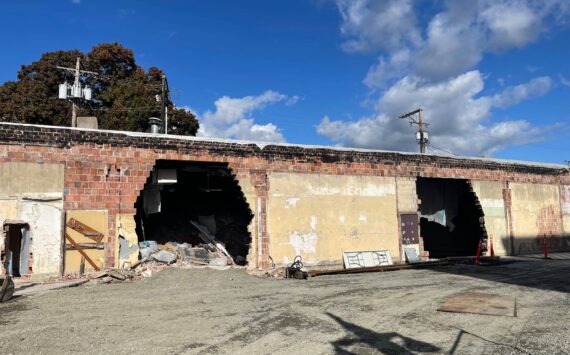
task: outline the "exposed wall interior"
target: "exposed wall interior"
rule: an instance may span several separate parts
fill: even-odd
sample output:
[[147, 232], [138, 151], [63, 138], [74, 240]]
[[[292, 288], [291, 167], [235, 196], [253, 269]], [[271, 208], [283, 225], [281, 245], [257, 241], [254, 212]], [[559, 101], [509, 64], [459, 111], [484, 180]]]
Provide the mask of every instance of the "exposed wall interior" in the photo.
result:
[[223, 244], [238, 265], [246, 265], [251, 243], [251, 235], [248, 229], [253, 216], [252, 212], [234, 175], [225, 163], [213, 163], [169, 161], [158, 161], [155, 166], [137, 202], [136, 224], [139, 241], [146, 240], [153, 240], [161, 244], [169, 242], [186, 243], [196, 246], [203, 243], [198, 230], [189, 222], [194, 221], [204, 226]]
[[483, 213], [477, 197], [467, 180], [459, 179], [417, 178], [417, 192], [419, 200], [420, 228], [420, 234], [423, 239], [424, 249], [429, 252], [429, 256], [436, 258], [456, 256], [475, 256], [480, 239], [487, 236], [483, 221]]

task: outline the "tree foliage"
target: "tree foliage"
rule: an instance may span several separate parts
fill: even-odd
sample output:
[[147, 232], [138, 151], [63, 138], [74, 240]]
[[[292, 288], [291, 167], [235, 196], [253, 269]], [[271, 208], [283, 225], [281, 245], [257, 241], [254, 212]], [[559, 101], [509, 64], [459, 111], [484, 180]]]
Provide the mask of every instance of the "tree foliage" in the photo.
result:
[[[73, 75], [68, 72], [55, 68], [59, 66], [74, 68], [77, 56], [81, 58], [82, 69], [97, 72], [99, 76], [86, 76], [81, 79], [83, 85], [89, 85], [93, 91], [93, 100], [80, 102], [78, 116], [98, 116], [99, 127], [105, 129], [137, 131], [148, 131], [148, 117], [160, 117], [160, 103], [156, 99], [156, 95], [160, 95], [162, 70], [153, 66], [146, 71], [136, 64], [133, 51], [116, 43], [103, 43], [92, 48], [90, 52], [85, 54], [77, 50], [61, 51], [44, 53], [39, 60], [28, 65], [22, 65], [16, 81], [8, 81], [0, 86], [0, 121], [69, 126], [71, 121], [71, 102], [58, 99], [58, 85], [66, 81], [73, 82]], [[169, 98], [166, 103], [169, 113], [169, 133], [185, 135], [195, 135], [199, 126], [194, 114], [187, 110], [174, 107]]]

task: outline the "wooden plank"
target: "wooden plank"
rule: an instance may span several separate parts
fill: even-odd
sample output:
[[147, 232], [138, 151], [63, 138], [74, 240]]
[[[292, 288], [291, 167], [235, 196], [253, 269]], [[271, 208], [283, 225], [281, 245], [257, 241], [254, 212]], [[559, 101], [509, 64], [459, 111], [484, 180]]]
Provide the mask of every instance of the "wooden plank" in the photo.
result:
[[100, 243], [104, 237], [104, 234], [75, 219], [76, 218], [72, 218], [67, 222], [66, 226], [74, 230], [88, 238]]
[[514, 297], [491, 294], [472, 292], [465, 292], [456, 294], [447, 298], [437, 311], [461, 313], [469, 313], [487, 315], [507, 316], [516, 317], [516, 301]]
[[234, 264], [234, 260], [229, 253], [222, 244], [218, 242], [214, 236], [210, 234], [206, 227], [200, 224], [193, 221], [189, 221], [193, 226], [200, 231], [202, 235], [198, 234], [205, 242], [212, 246], [231, 261], [231, 264]]
[[85, 259], [96, 271], [100, 271], [101, 269], [100, 267], [96, 265], [93, 261], [83, 250], [80, 245], [73, 240], [66, 231], [65, 233], [65, 237], [74, 247]]
[[[83, 250], [91, 249], [95, 249], [102, 250], [106, 247], [102, 244], [96, 243], [77, 243]], [[65, 246], [65, 250], [76, 250], [74, 246], [70, 244], [66, 244]]]

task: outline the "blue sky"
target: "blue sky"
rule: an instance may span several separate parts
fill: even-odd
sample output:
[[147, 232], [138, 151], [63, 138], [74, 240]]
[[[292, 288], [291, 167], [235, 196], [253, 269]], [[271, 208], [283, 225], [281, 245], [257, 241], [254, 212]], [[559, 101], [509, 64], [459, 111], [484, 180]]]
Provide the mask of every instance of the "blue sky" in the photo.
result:
[[166, 71], [176, 105], [191, 108], [199, 117], [202, 127], [199, 135], [323, 145], [338, 145], [367, 148], [416, 151], [415, 128], [395, 118], [400, 114], [421, 106], [429, 123], [432, 145], [427, 152], [482, 156], [561, 163], [570, 157], [570, 114], [566, 104], [570, 98], [570, 5], [566, 0], [428, 1], [319, 0], [243, 1], [133, 1], [80, 0], [42, 1], [4, 1], [0, 6], [0, 21], [3, 31], [3, 54], [0, 58], [0, 82], [14, 80], [20, 65], [36, 61], [43, 52], [64, 49], [88, 50], [97, 43], [116, 41], [134, 50], [138, 64], [144, 67], [157, 66]]

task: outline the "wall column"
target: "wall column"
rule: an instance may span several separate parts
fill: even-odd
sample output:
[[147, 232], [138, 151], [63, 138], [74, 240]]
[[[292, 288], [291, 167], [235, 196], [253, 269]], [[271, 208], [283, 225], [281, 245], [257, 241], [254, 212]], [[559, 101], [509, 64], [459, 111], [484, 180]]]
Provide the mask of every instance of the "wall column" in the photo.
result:
[[269, 183], [266, 170], [253, 170], [250, 172], [251, 182], [255, 189], [256, 195], [256, 209], [254, 212], [257, 223], [256, 228], [256, 234], [254, 237], [257, 248], [257, 268], [266, 269], [269, 267], [269, 234], [267, 228], [267, 203], [269, 188]]

